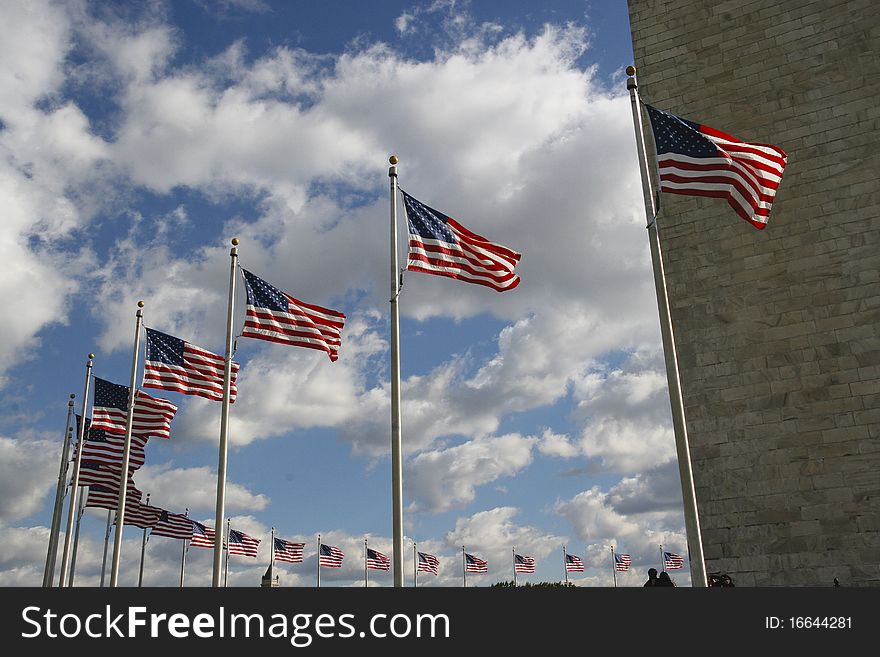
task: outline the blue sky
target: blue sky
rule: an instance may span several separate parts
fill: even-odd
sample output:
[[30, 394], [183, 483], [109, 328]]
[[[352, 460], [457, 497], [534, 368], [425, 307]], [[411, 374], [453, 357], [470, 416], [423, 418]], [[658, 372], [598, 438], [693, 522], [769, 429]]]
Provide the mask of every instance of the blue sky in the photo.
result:
[[[322, 575], [322, 587], [363, 585], [363, 537], [379, 551], [391, 552], [388, 284], [388, 155], [398, 154], [401, 186], [423, 202], [455, 217], [465, 226], [521, 252], [521, 286], [507, 293], [438, 277], [409, 272], [400, 298], [406, 559], [413, 543], [441, 558], [441, 575], [419, 577], [425, 586], [460, 586], [460, 545], [489, 561], [490, 574], [469, 577], [469, 587], [511, 579], [511, 548], [536, 558], [539, 570], [519, 581], [562, 580], [562, 546], [583, 557], [588, 567], [577, 585], [611, 585], [610, 546], [633, 555], [633, 572], [618, 576], [619, 585], [642, 585], [646, 568], [658, 565], [659, 544], [685, 554], [684, 522], [628, 98], [622, 73], [632, 56], [625, 1], [308, 3], [180, 0], [148, 3], [8, 3], [0, 29], [3, 70], [0, 74], [0, 249], [7, 264], [0, 282], [7, 304], [0, 330], [0, 521], [8, 546], [0, 558], [0, 585], [37, 586], [42, 578], [68, 393], [81, 394], [86, 353], [96, 353], [94, 375], [127, 385], [137, 299], [145, 300], [145, 324], [220, 353], [224, 339], [229, 240], [239, 236], [241, 265], [295, 297], [347, 313], [340, 359], [332, 364], [322, 353], [243, 338], [238, 341], [239, 401], [232, 407], [227, 506], [234, 527], [264, 540], [258, 559], [231, 557], [229, 585], [256, 585], [268, 562], [268, 532], [307, 543], [306, 563], [281, 568], [282, 586], [313, 586], [315, 534], [346, 551], [345, 567]], [[135, 481], [153, 503], [213, 524], [220, 404], [171, 392], [150, 391], [179, 405], [170, 441], [151, 440]], [[75, 582], [94, 586], [99, 580], [105, 512], [91, 510], [83, 518]], [[148, 542], [144, 584], [176, 585], [181, 560], [178, 542], [158, 537]], [[120, 583], [136, 582], [141, 531], [126, 527]], [[211, 584], [210, 551], [193, 548], [187, 556], [187, 585]], [[239, 284], [235, 331], [242, 330], [244, 296]], [[390, 586], [391, 574], [371, 573], [371, 585]]]

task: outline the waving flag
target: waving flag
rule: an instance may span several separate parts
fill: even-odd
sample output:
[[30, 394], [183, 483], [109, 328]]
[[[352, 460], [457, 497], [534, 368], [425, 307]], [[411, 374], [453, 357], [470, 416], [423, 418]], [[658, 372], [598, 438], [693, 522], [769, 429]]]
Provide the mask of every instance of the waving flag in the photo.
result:
[[767, 225], [772, 204], [787, 161], [787, 154], [776, 146], [757, 143], [747, 143], [710, 127], [689, 121], [647, 105], [657, 151], [661, 191], [684, 195], [692, 195], [724, 198], [739, 216], [757, 228], [762, 229]]
[[[151, 536], [161, 536], [170, 538], [187, 540], [192, 538], [194, 533], [193, 526], [193, 522], [184, 514], [171, 513], [166, 510], [161, 510], [160, 516], [158, 521], [151, 531]], [[213, 541], [210, 546], [213, 547]]]
[[337, 568], [342, 567], [342, 562], [344, 557], [344, 553], [336, 547], [324, 544], [320, 544], [319, 565], [321, 566]]
[[278, 538], [274, 538], [274, 559], [280, 561], [290, 563], [299, 563], [303, 562], [304, 543], [295, 543]]
[[[103, 429], [111, 433], [124, 434], [126, 429], [129, 390], [128, 386], [120, 385], [95, 377], [95, 391], [93, 405], [93, 415], [91, 426], [97, 429]], [[137, 391], [133, 416], [132, 435], [148, 437], [155, 436], [163, 438], [170, 438], [170, 423], [177, 410], [177, 406], [166, 400], [152, 397], [143, 391]]]
[[[225, 367], [225, 358], [191, 344], [183, 340], [150, 328], [146, 328], [146, 351], [143, 387], [176, 391], [190, 395], [195, 395], [222, 402]], [[240, 366], [233, 361], [231, 374], [230, 403], [235, 402], [236, 392], [235, 380]]]
[[[117, 471], [121, 470], [124, 448], [124, 437], [117, 434], [111, 434], [102, 429], [92, 427], [90, 418], [86, 417], [82, 461], [111, 466]], [[148, 438], [132, 435], [130, 444], [129, 463], [130, 471], [138, 469], [145, 463], [145, 448]], [[81, 415], [76, 414], [76, 419], [78, 430], [82, 421]], [[74, 449], [74, 460], [79, 446]]]
[[[119, 489], [119, 485], [111, 486], [104, 484], [90, 484], [88, 487], [88, 493], [86, 498], [85, 507], [101, 508], [115, 511], [118, 507]], [[133, 482], [129, 481], [127, 488], [126, 499], [126, 510], [131, 505], [136, 505], [140, 503], [143, 494], [133, 486]]]
[[390, 559], [386, 555], [371, 548], [367, 548], [366, 553], [366, 567], [369, 569], [390, 571], [391, 565]]
[[401, 190], [409, 227], [409, 252], [407, 266], [408, 270], [444, 276], [486, 286], [500, 292], [515, 288], [521, 279], [513, 272], [522, 255], [501, 245], [490, 242], [485, 238], [470, 231], [450, 217], [425, 205]]
[[336, 361], [341, 343], [341, 331], [344, 325], [345, 315], [336, 311], [299, 301], [283, 292], [243, 268], [247, 298], [246, 320], [241, 336], [267, 340], [290, 345], [310, 348], [325, 351], [332, 361]]
[[197, 521], [191, 520], [192, 529], [191, 530], [191, 547], [198, 547], [214, 549], [215, 545], [215, 530]]
[[428, 572], [438, 576], [439, 568], [439, 560], [436, 556], [421, 552], [417, 552], [418, 559], [417, 572]]
[[474, 573], [488, 573], [488, 565], [486, 561], [468, 553], [465, 553], [465, 572]]
[[247, 556], [256, 557], [260, 540], [252, 537], [240, 531], [229, 529], [228, 548], [229, 554], [233, 554]]
[[673, 553], [664, 551], [664, 570], [681, 569], [684, 563], [684, 558], [680, 555]]
[[629, 570], [631, 563], [631, 556], [628, 554], [622, 554], [614, 553], [614, 566], [615, 570], [621, 572], [625, 572]]
[[124, 516], [123, 525], [132, 525], [144, 529], [154, 528], [161, 518], [162, 509], [157, 507], [146, 504], [136, 503], [138, 504], [126, 505]]
[[565, 558], [565, 572], [584, 572], [585, 570], [584, 564], [581, 558], [575, 555], [570, 554], [566, 553]]
[[514, 572], [519, 573], [534, 573], [536, 568], [536, 563], [534, 558], [517, 554], [514, 554]]

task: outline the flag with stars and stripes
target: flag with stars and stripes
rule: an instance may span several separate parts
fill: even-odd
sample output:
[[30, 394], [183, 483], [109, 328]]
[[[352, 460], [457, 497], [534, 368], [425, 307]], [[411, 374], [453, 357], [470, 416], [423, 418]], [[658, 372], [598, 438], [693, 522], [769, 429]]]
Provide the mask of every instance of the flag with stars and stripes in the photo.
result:
[[390, 571], [391, 565], [389, 557], [380, 552], [368, 547], [366, 551], [366, 567], [369, 569]]
[[[86, 507], [101, 508], [115, 511], [118, 507], [119, 489], [118, 485], [114, 487], [104, 484], [89, 484], [85, 505]], [[126, 490], [126, 509], [131, 505], [139, 504], [143, 495], [143, 493], [130, 484]]]
[[215, 530], [197, 521], [191, 520], [191, 541], [190, 545], [193, 547], [214, 548], [215, 544]]
[[304, 543], [297, 543], [278, 538], [274, 538], [274, 559], [280, 561], [290, 563], [299, 563], [303, 562]]
[[664, 551], [664, 570], [680, 569], [683, 568], [684, 558], [680, 555], [673, 553]]
[[488, 573], [488, 566], [487, 561], [468, 553], [465, 553], [465, 571], [469, 573]]
[[428, 572], [438, 576], [439, 570], [439, 560], [435, 555], [419, 552], [417, 554], [418, 559], [417, 570], [419, 572]]
[[401, 190], [409, 228], [409, 249], [407, 270], [444, 276], [486, 286], [500, 292], [513, 289], [520, 283], [520, 277], [513, 272], [522, 255], [502, 245], [493, 243], [467, 229], [450, 217], [425, 205]]
[[514, 554], [514, 572], [519, 573], [534, 573], [536, 568], [536, 562], [534, 558], [527, 556], [516, 554]]
[[575, 555], [570, 554], [566, 553], [565, 558], [565, 572], [584, 572], [585, 570], [584, 564], [581, 558]]
[[322, 543], [320, 546], [319, 559], [319, 565], [327, 567], [340, 568], [342, 565], [344, 554], [339, 548]]
[[132, 525], [144, 529], [154, 528], [161, 518], [162, 509], [151, 505], [139, 503], [125, 505], [123, 525]]
[[[185, 514], [172, 513], [162, 509], [160, 515], [159, 520], [151, 531], [151, 536], [161, 536], [170, 538], [187, 540], [192, 538], [194, 533], [193, 528], [193, 523]], [[210, 546], [213, 547], [213, 541]]]
[[[93, 427], [90, 418], [86, 418], [85, 423], [82, 462], [98, 463], [109, 466], [117, 471], [121, 470], [124, 450], [124, 436], [109, 433], [103, 429]], [[129, 453], [129, 471], [138, 470], [145, 462], [145, 448], [148, 438], [132, 434]], [[78, 430], [82, 421], [81, 416], [77, 414], [76, 419]], [[79, 447], [74, 448], [74, 460]]]
[[695, 123], [646, 105], [656, 146], [661, 191], [677, 194], [724, 198], [737, 214], [757, 228], [762, 229], [767, 225], [770, 212], [787, 160], [787, 154], [776, 146], [758, 143], [748, 143], [707, 126]]
[[245, 281], [247, 304], [245, 324], [241, 336], [326, 351], [331, 361], [336, 361], [341, 343], [341, 333], [346, 317], [342, 313], [315, 305], [305, 303], [285, 293], [246, 270], [242, 269]]
[[[146, 350], [143, 387], [176, 391], [184, 394], [201, 396], [211, 400], [222, 401], [225, 370], [225, 358], [191, 344], [181, 339], [150, 328], [146, 328]], [[234, 403], [237, 391], [235, 385], [239, 364], [233, 361], [231, 373], [230, 403]]]
[[[91, 427], [99, 429], [103, 429], [111, 433], [124, 434], [126, 430], [129, 390], [128, 386], [120, 385], [95, 377], [95, 391]], [[148, 437], [155, 436], [163, 438], [170, 438], [170, 424], [177, 410], [177, 406], [166, 400], [153, 397], [142, 391], [137, 390], [132, 423], [132, 435]]]
[[614, 564], [615, 570], [621, 572], [625, 572], [629, 570], [631, 563], [631, 556], [628, 554], [622, 554], [614, 553]]
[[229, 554], [233, 554], [254, 557], [256, 557], [260, 540], [252, 537], [240, 531], [230, 529], [228, 539], [228, 548]]

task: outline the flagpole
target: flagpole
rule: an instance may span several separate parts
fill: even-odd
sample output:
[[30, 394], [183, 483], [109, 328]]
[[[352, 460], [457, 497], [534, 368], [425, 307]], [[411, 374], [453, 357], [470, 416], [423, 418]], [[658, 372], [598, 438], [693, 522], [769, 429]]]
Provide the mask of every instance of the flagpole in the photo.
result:
[[[227, 470], [229, 409], [230, 403], [233, 338], [233, 329], [235, 278], [238, 255], [237, 245], [240, 243], [238, 238], [233, 238], [231, 242], [232, 246], [230, 253], [231, 262], [228, 291], [227, 324], [224, 376], [218, 463], [215, 528], [222, 528], [225, 512], [225, 494]], [[222, 562], [222, 532], [215, 532], [212, 587], [219, 587]]]
[[394, 587], [403, 587], [403, 568], [402, 564], [403, 546], [403, 509], [401, 418], [400, 399], [400, 362], [398, 297], [400, 293], [400, 275], [398, 262], [397, 209], [396, 199], [397, 185], [397, 156], [392, 155], [389, 160], [391, 224], [390, 233], [390, 271], [391, 285], [390, 314], [391, 336], [391, 426], [392, 492], [393, 507], [392, 518], [393, 531]]
[[659, 544], [660, 552], [660, 564], [661, 566], [660, 571], [661, 571], [665, 570], [665, 565], [663, 555], [663, 551], [662, 544]]
[[108, 549], [109, 538], [111, 530], [111, 519], [112, 509], [107, 509], [107, 519], [105, 533], [102, 561], [102, 569], [101, 574], [100, 587], [104, 588], [107, 555]]
[[319, 533], [317, 536], [317, 553], [316, 557], [317, 565], [317, 588], [320, 588], [320, 578], [321, 572], [320, 567], [321, 537]]
[[563, 559], [565, 578], [565, 582], [567, 586], [568, 583], [568, 578], [567, 559], [567, 555], [565, 546], [563, 546]]
[[681, 484], [682, 488], [688, 547], [694, 557], [691, 561], [691, 577], [693, 586], [706, 587], [707, 583], [702, 543], [685, 416], [670, 309], [665, 279], [664, 267], [651, 180], [648, 169], [641, 110], [635, 67], [630, 65], [626, 70], [628, 76], [627, 85], [630, 95], [648, 228], [655, 286], [660, 317], [661, 331]]
[[515, 564], [516, 566], [515, 551], [515, 546], [512, 547], [513, 570], [513, 584], [515, 588], [517, 586], [516, 569]]
[[136, 325], [129, 390], [129, 395], [125, 436], [122, 462], [120, 472], [120, 486], [116, 517], [116, 530], [114, 534], [114, 547], [111, 566], [110, 588], [118, 587], [118, 581], [127, 491], [131, 441], [133, 424], [134, 408], [137, 396], [136, 382], [137, 376], [141, 329], [143, 324], [143, 312], [144, 302], [139, 300], [136, 315]]
[[225, 560], [224, 579], [223, 588], [227, 587], [228, 580], [229, 562], [229, 540], [230, 534], [231, 520], [227, 518], [227, 525], [225, 545]]
[[90, 353], [88, 357], [81, 409], [81, 416], [82, 420], [78, 428], [78, 446], [73, 471], [69, 485], [71, 493], [69, 501], [67, 525], [60, 572], [59, 586], [64, 588], [67, 575], [71, 544], [71, 531], [73, 527], [76, 511], [79, 480], [86, 420], [86, 412], [94, 354]]
[[[145, 548], [147, 540], [147, 529], [145, 526], [143, 529], [142, 544], [140, 564], [139, 573], [138, 583], [138, 587], [142, 587], [144, 565], [145, 553]], [[150, 495], [148, 492], [146, 500], [146, 505], [149, 506], [150, 499]]]
[[463, 576], [463, 587], [466, 588], [466, 571], [467, 573], [466, 566], [466, 560], [465, 547], [463, 544], [462, 549], [462, 554]]
[[418, 573], [417, 564], [418, 560], [417, 559], [417, 552], [416, 543], [417, 542], [413, 541], [413, 564], [414, 582], [413, 587], [416, 588], [417, 586], [417, 571]]
[[367, 560], [367, 540], [365, 537], [364, 542], [364, 578], [365, 584], [364, 582], [365, 589], [368, 585]]
[[[181, 561], [180, 580], [179, 587], [184, 588], [185, 566], [186, 556], [188, 548], [188, 543], [190, 539], [183, 539]], [[185, 509], [185, 517], [189, 516], [188, 515], [188, 508]]]
[[270, 588], [274, 579], [275, 543], [275, 528], [273, 526], [271, 529], [270, 558], [269, 577], [270, 575]]
[[54, 573], [60, 529], [63, 500], [66, 495], [66, 478], [68, 466], [69, 450], [71, 435], [71, 420], [73, 412], [75, 394], [71, 393], [69, 396], [67, 416], [62, 449], [61, 460], [52, 519], [50, 530], [46, 561], [42, 586], [46, 588], [51, 587]]
[[72, 551], [70, 570], [68, 584], [69, 587], [73, 587], [76, 561], [78, 549], [78, 544], [80, 533], [81, 521], [84, 510], [85, 493], [81, 491], [79, 498], [78, 508], [74, 540]]
[[617, 587], [616, 566], [615, 560], [614, 557], [614, 550], [613, 546], [611, 546], [612, 568], [614, 587]]

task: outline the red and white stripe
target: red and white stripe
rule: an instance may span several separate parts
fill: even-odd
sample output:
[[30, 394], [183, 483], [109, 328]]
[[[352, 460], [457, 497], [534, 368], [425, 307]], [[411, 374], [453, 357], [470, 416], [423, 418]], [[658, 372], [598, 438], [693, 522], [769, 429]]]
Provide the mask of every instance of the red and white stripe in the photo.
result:
[[[105, 441], [85, 440], [81, 456], [83, 461], [95, 462], [112, 466], [117, 469], [121, 468], [124, 450], [124, 437], [107, 433]], [[130, 444], [129, 459], [129, 470], [139, 469], [145, 463], [145, 448], [148, 438], [140, 436], [132, 435]], [[73, 458], [76, 459], [76, 449]]]
[[339, 312], [304, 302], [284, 293], [288, 301], [288, 313], [247, 305], [245, 324], [241, 336], [267, 340], [280, 343], [326, 351], [331, 361], [336, 361], [341, 343], [341, 332], [344, 326], [346, 316]]
[[381, 570], [388, 571], [391, 567], [391, 563], [389, 557], [382, 553], [372, 549], [367, 549], [366, 564], [367, 569]]
[[[319, 565], [327, 567], [340, 568], [342, 565], [344, 554], [339, 548], [322, 543], [319, 558]], [[328, 554], [324, 554], [325, 549], [330, 552]]]
[[438, 576], [439, 568], [439, 560], [435, 555], [419, 552], [418, 555], [418, 563], [417, 572], [428, 572]]
[[256, 557], [260, 540], [252, 537], [242, 532], [230, 529], [228, 543], [228, 550], [229, 554]]
[[299, 563], [303, 562], [304, 543], [295, 543], [276, 538], [275, 545], [274, 556], [275, 560], [290, 563]]
[[[143, 387], [176, 391], [181, 393], [200, 396], [217, 401], [222, 401], [225, 372], [225, 358], [184, 341], [184, 367], [159, 361], [145, 360]], [[237, 392], [235, 383], [240, 365], [233, 361], [231, 370], [230, 403], [234, 403]]]
[[186, 515], [166, 512], [151, 530], [151, 535], [161, 536], [170, 538], [187, 540], [192, 538], [193, 534], [193, 523]]
[[[155, 436], [166, 439], [170, 438], [170, 424], [177, 410], [177, 406], [167, 400], [153, 397], [138, 389], [134, 407], [132, 426], [132, 434], [145, 437]], [[94, 406], [91, 428], [99, 428], [111, 433], [124, 434], [126, 430], [127, 418], [127, 412], [114, 407]]]
[[216, 535], [214, 529], [191, 520], [191, 541], [190, 545], [193, 547], [214, 548]]

